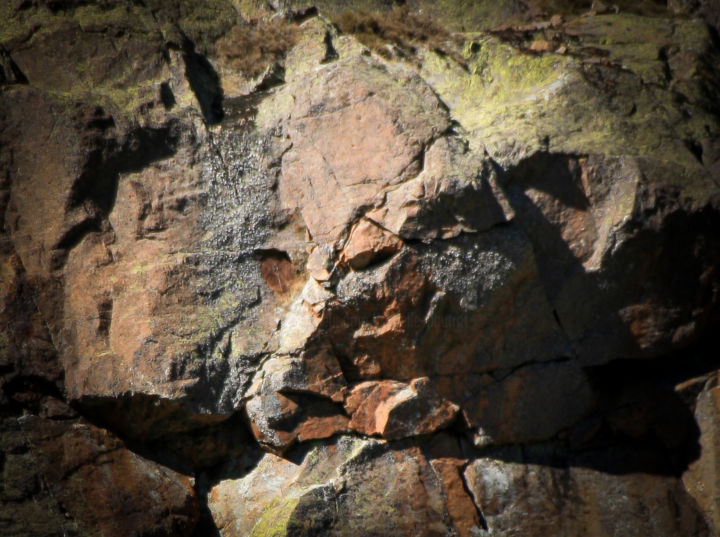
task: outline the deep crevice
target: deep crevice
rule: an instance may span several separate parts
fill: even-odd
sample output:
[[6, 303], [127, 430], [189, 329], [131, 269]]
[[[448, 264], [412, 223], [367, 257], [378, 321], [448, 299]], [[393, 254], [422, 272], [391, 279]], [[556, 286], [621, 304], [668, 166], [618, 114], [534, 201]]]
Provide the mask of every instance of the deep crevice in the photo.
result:
[[477, 500], [466, 479], [465, 472], [470, 463], [469, 461], [460, 468], [458, 472], [464, 489], [469, 498], [470, 498], [475, 509], [481, 524], [481, 528], [485, 531], [489, 532], [490, 528], [488, 523], [480, 506], [478, 505]]

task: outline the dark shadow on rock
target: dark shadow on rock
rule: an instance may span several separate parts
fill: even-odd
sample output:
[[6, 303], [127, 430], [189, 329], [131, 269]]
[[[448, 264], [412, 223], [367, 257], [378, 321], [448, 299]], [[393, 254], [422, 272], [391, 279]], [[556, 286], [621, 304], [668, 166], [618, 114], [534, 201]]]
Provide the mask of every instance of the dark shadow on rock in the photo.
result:
[[215, 523], [209, 508], [208, 497], [211, 490], [219, 483], [225, 480], [242, 478], [255, 468], [265, 454], [256, 444], [249, 444], [242, 453], [227, 459], [223, 462], [202, 470], [196, 474], [196, 482], [195, 489], [201, 504], [200, 517], [192, 537], [217, 537], [221, 535]]
[[160, 97], [164, 107], [169, 112], [176, 104], [176, 100], [174, 95], [170, 86], [167, 82], [160, 83]]
[[[510, 187], [512, 193], [516, 194], [510, 201], [515, 201], [514, 207], [521, 204], [517, 194], [519, 194], [518, 188], [524, 191], [529, 188], [540, 190], [548, 194], [566, 206], [582, 210], [588, 209], [590, 205], [588, 199], [577, 180], [577, 158], [573, 155], [538, 152], [523, 160], [508, 172], [495, 168], [503, 176], [503, 182], [506, 187]], [[517, 216], [522, 218], [522, 213]]]
[[[260, 461], [264, 454], [251, 434], [244, 411], [238, 411], [228, 417], [190, 415], [180, 405], [154, 397], [136, 394], [124, 398], [85, 400], [75, 406], [91, 423], [111, 431], [123, 440], [128, 449], [145, 458], [183, 474], [196, 477], [195, 489], [200, 505], [199, 519], [193, 537], [216, 537], [220, 535], [208, 506], [208, 495], [215, 485], [224, 480], [241, 478], [253, 469]], [[143, 423], [153, 425], [142, 428]]]
[[224, 96], [219, 76], [207, 58], [196, 51], [193, 43], [187, 37], [183, 44], [183, 57], [185, 64], [185, 74], [191, 89], [195, 95], [200, 106], [204, 120], [210, 125], [219, 123], [224, 118], [223, 101]]
[[507, 172], [498, 166], [494, 167], [510, 204], [515, 212], [515, 219], [528, 237], [532, 245], [540, 278], [552, 308], [557, 311], [556, 300], [562, 288], [571, 280], [578, 280], [584, 296], [595, 296], [596, 292], [581, 262], [570, 249], [558, 226], [549, 220], [540, 208], [532, 201], [527, 193], [530, 188], [544, 192], [563, 205], [576, 210], [586, 210], [589, 206], [589, 201], [578, 184], [578, 172], [574, 165], [572, 156], [538, 153], [521, 162], [518, 166]]
[[511, 462], [559, 467], [585, 467], [611, 474], [620, 475], [640, 472], [658, 475], [679, 477], [700, 454], [700, 431], [694, 417], [694, 404], [707, 379], [720, 369], [720, 357], [715, 350], [720, 342], [718, 335], [719, 323], [708, 329], [705, 337], [692, 346], [660, 358], [650, 360], [636, 359], [614, 361], [608, 364], [585, 368], [595, 396], [595, 408], [582, 420], [552, 440], [531, 444], [490, 447], [478, 451], [479, 455]]
[[[518, 462], [566, 466], [584, 466], [615, 474], [641, 472], [679, 476], [699, 454], [699, 430], [693, 416], [694, 399], [687, 402], [675, 389], [676, 384], [720, 368], [720, 359], [700, 353], [703, 347], [718, 348], [712, 318], [719, 313], [713, 291], [716, 277], [705, 269], [720, 266], [719, 242], [712, 238], [713, 229], [720, 229], [720, 215], [710, 209], [691, 214], [679, 210], [664, 217], [660, 226], [646, 225], [644, 221], [629, 223], [630, 235], [604, 260], [601, 268], [589, 273], [564, 236], [563, 212], [556, 213], [554, 222], [530, 196], [530, 189], [541, 192], [552, 198], [546, 202], [575, 211], [587, 211], [591, 205], [583, 189], [577, 156], [536, 153], [508, 171], [496, 167], [503, 189], [516, 214], [515, 218], [532, 242], [539, 274], [549, 301], [569, 341], [592, 389], [594, 402], [585, 419], [548, 441], [516, 448], [497, 447], [482, 451], [485, 455]], [[658, 319], [649, 319], [671, 335], [648, 343], [642, 340], [646, 331], [644, 309], [651, 309], [654, 303], [662, 314]], [[690, 322], [692, 335], [683, 340], [670, 329]], [[638, 318], [620, 318], [622, 308], [639, 308]], [[688, 348], [699, 334], [705, 334], [704, 340]], [[696, 318], [698, 305], [704, 313]]]
[[[585, 422], [577, 425], [569, 436], [569, 445], [576, 453], [577, 464], [589, 465], [610, 473], [625, 473], [641, 470], [646, 472], [679, 476], [686, 470], [689, 464], [700, 456], [699, 429], [694, 417], [694, 404], [699, 390], [704, 383], [700, 382], [684, 391], [675, 389], [677, 386], [720, 369], [720, 358], [704, 351], [705, 341], [700, 346], [649, 361], [643, 360], [619, 360], [605, 365], [588, 368], [587, 373], [597, 399], [597, 409]], [[625, 456], [609, 458], [602, 451], [617, 449], [621, 445], [626, 451]]]
[[[715, 292], [719, 286], [717, 268], [720, 264], [720, 238], [713, 230], [720, 229], [720, 213], [709, 208], [690, 213], [679, 207], [670, 212], [665, 205], [672, 203], [672, 190], [648, 193], [658, 198], [649, 208], [623, 224], [622, 239], [604, 254], [601, 267], [588, 272], [578, 254], [571, 249], [567, 241], [572, 240], [589, 255], [596, 246], [589, 250], [581, 243], [595, 240], [591, 235], [583, 236], [585, 225], [596, 226], [596, 218], [608, 218], [587, 213], [590, 205], [582, 186], [580, 160], [574, 155], [537, 153], [507, 172], [497, 168], [505, 193], [516, 214], [515, 219], [531, 240], [541, 280], [550, 303], [583, 364], [604, 363], [618, 358], [651, 357], [663, 355], [687, 345], [720, 308]], [[554, 222], [545, 213], [548, 209], [535, 203], [528, 192], [532, 189], [547, 194], [545, 205], [552, 204]], [[651, 162], [637, 161], [643, 174], [664, 174]], [[603, 162], [605, 173], [619, 173]], [[581, 215], [579, 222], [566, 222], [573, 215]], [[688, 326], [686, 334], [680, 333], [676, 327]], [[660, 335], [652, 334], [653, 326]], [[598, 228], [598, 234], [608, 232]], [[656, 212], [665, 214], [658, 219]]]
[[86, 123], [89, 148], [79, 176], [71, 188], [67, 203], [67, 210], [71, 211], [80, 207], [84, 207], [85, 217], [67, 228], [55, 244], [56, 254], [53, 258], [54, 268], [59, 268], [64, 264], [68, 252], [79, 243], [90, 232], [103, 231], [106, 226], [106, 219], [115, 203], [120, 175], [141, 170], [151, 163], [169, 157], [175, 153], [179, 139], [179, 130], [176, 123], [172, 121], [162, 127], [154, 128], [137, 128], [120, 137], [114, 137], [109, 131], [115, 127], [113, 119], [100, 108], [96, 108], [94, 115]]
[[0, 46], [0, 87], [7, 84], [28, 84], [28, 79], [13, 60], [4, 47]]
[[[120, 174], [139, 171], [154, 162], [169, 157], [175, 153], [179, 139], [179, 130], [173, 121], [159, 128], [136, 128], [120, 139], [98, 135], [92, 145], [80, 176], [73, 185], [69, 198], [70, 209], [92, 201], [105, 214], [112, 209], [117, 191], [117, 183]], [[106, 117], [100, 111], [100, 116], [92, 119], [88, 124], [101, 134], [114, 125], [112, 118]]]
[[110, 430], [124, 440], [132, 450], [145, 457], [182, 473], [193, 474], [241, 455], [249, 445], [255, 445], [255, 441], [250, 432], [242, 410], [229, 415], [196, 414], [189, 411], [182, 403], [144, 394], [136, 393], [109, 397], [85, 397], [73, 403], [73, 407], [87, 419], [97, 426]]

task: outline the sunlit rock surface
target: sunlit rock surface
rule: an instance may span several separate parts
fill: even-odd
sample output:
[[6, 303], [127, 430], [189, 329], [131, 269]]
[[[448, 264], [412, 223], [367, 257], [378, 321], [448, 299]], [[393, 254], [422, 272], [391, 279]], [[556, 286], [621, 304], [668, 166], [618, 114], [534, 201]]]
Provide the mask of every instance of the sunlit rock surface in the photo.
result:
[[27, 0], [0, 5], [0, 113], [0, 530], [8, 535], [437, 536], [711, 536], [720, 534], [720, 398], [718, 394], [720, 303], [720, 50], [713, 2], [566, 7], [560, 2], [503, 3], [413, 2], [393, 13], [384, 2], [257, 2], [147, 1], [142, 3]]

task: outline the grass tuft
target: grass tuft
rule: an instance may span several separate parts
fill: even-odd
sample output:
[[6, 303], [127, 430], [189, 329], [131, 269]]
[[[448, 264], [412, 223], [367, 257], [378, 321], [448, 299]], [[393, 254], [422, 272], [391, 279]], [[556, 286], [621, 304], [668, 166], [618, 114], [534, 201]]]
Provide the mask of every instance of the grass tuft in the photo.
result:
[[282, 60], [288, 52], [297, 41], [297, 26], [280, 17], [270, 20], [254, 20], [246, 24], [235, 26], [228, 35], [219, 41], [217, 45], [217, 53], [225, 59], [230, 67], [240, 71], [251, 79], [263, 74], [268, 67]]
[[437, 23], [429, 17], [411, 12], [406, 6], [399, 6], [387, 12], [373, 13], [361, 10], [355, 11], [346, 11], [334, 17], [333, 21], [343, 33], [353, 35], [362, 43], [377, 54], [389, 59], [396, 53], [407, 58], [416, 54], [419, 48], [427, 48], [451, 57], [464, 63], [458, 53], [450, 46], [454, 40], [453, 35], [445, 28]]

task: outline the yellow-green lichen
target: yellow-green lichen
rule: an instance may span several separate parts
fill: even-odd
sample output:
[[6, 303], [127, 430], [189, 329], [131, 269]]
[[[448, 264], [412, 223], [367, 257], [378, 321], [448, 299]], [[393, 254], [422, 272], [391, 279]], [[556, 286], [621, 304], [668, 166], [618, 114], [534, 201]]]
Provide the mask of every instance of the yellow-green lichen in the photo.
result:
[[426, 52], [421, 73], [449, 106], [451, 114], [468, 132], [482, 132], [483, 144], [492, 144], [495, 136], [500, 142], [511, 139], [517, 144], [529, 147], [537, 146], [542, 142], [544, 117], [547, 113], [548, 105], [574, 77], [569, 67], [573, 59], [558, 55], [531, 56], [523, 54], [493, 38], [478, 35], [471, 43], [466, 51], [470, 73], [466, 72], [453, 62], [433, 52]]
[[80, 25], [83, 31], [93, 31], [102, 30], [110, 27], [119, 29], [124, 28], [131, 29], [135, 32], [148, 32], [156, 29], [156, 25], [153, 20], [151, 14], [146, 10], [128, 4], [114, 7], [110, 9], [104, 8], [94, 5], [87, 5], [76, 8], [72, 13], [71, 18]]
[[231, 0], [214, 0], [209, 2], [205, 0], [183, 0], [180, 4], [180, 17], [176, 19], [169, 19], [164, 22], [164, 29], [168, 31], [168, 26], [179, 27], [182, 31], [194, 44], [197, 50], [204, 54], [210, 53], [216, 40], [243, 19]]
[[263, 511], [261, 516], [248, 537], [286, 537], [289, 524], [293, 521], [292, 516], [300, 500], [300, 496], [287, 496], [283, 498], [276, 498], [269, 502]]
[[0, 26], [0, 45], [7, 47], [11, 44], [25, 42], [33, 36], [45, 32], [51, 32], [62, 22], [67, 19], [54, 16], [49, 9], [42, 7], [31, 8], [26, 10], [18, 10], [13, 2], [5, 1], [7, 2], [0, 2], [0, 20], [4, 21]]
[[[580, 20], [567, 26], [585, 43], [594, 46], [604, 43], [609, 55], [597, 58], [575, 57], [556, 53], [528, 54], [484, 34], [469, 35], [465, 52], [470, 72], [465, 72], [446, 58], [430, 52], [425, 54], [421, 73], [449, 107], [451, 115], [464, 127], [475, 150], [486, 149], [499, 160], [509, 162], [539, 150], [587, 153], [650, 155], [676, 163], [688, 170], [697, 169], [697, 160], [681, 140], [698, 140], [705, 136], [704, 132], [717, 131], [717, 121], [697, 107], [689, 116], [680, 108], [668, 86], [661, 52], [673, 30], [667, 21], [651, 21], [646, 24], [662, 35], [654, 40], [633, 37], [632, 29], [641, 23], [640, 17], [629, 15], [613, 15]], [[699, 90], [686, 84], [690, 102], [700, 100]], [[682, 20], [677, 27], [688, 25], [694, 32], [694, 24]]]

